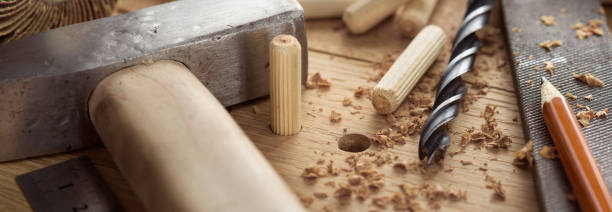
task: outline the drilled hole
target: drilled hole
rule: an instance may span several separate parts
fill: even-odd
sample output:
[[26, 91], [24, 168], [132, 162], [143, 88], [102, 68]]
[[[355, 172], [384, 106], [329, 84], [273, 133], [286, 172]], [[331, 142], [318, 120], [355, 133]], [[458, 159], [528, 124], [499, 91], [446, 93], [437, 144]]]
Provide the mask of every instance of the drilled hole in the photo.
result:
[[364, 151], [369, 148], [371, 143], [369, 138], [367, 136], [360, 134], [346, 134], [339, 139], [338, 144], [338, 148], [344, 151], [351, 152], [360, 152]]

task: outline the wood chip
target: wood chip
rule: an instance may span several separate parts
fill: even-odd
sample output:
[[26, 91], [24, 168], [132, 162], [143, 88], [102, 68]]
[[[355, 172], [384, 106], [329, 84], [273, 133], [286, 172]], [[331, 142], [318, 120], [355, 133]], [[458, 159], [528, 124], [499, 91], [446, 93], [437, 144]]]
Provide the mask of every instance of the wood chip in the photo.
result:
[[547, 40], [539, 44], [539, 46], [544, 48], [548, 50], [549, 51], [551, 51], [553, 47], [557, 47], [562, 45], [562, 42], [558, 40]]
[[587, 110], [585, 111], [579, 111], [576, 115], [578, 119], [578, 121], [583, 127], [587, 127], [592, 119], [595, 117], [595, 114], [593, 110]]
[[306, 87], [307, 89], [320, 88], [328, 88], [331, 86], [330, 82], [323, 78], [319, 72], [317, 72], [309, 78], [306, 82]]
[[586, 84], [590, 87], [600, 87], [604, 86], [604, 82], [603, 82], [596, 77], [589, 73], [581, 74], [579, 74], [573, 73], [573, 77], [578, 80]]
[[608, 113], [608, 108], [604, 108], [606, 109], [603, 109], [599, 111], [598, 110], [595, 114], [595, 117], [599, 118], [603, 118], [607, 117]]
[[545, 61], [544, 64], [544, 70], [548, 72], [551, 75], [549, 76], [553, 76], [554, 74], [553, 70], [555, 67], [555, 65], [550, 61]]
[[342, 119], [342, 114], [337, 112], [334, 110], [332, 110], [330, 116], [330, 121], [333, 123], [337, 123], [341, 121]]
[[540, 154], [543, 158], [552, 160], [558, 158], [558, 155], [555, 147], [553, 146], [551, 146], [545, 145], [540, 152]]
[[578, 97], [574, 95], [571, 93], [567, 93], [567, 95], [570, 99], [575, 100], [578, 98]]
[[324, 192], [314, 192], [313, 195], [315, 198], [320, 199], [325, 199], [329, 196]]
[[555, 17], [553, 16], [541, 16], [541, 18], [540, 19], [543, 24], [547, 26], [552, 26], [556, 25], [555, 21]]
[[525, 145], [525, 146], [515, 153], [515, 157], [512, 163], [513, 165], [521, 168], [525, 168], [529, 167], [529, 168], [533, 167], [533, 163], [534, 159], [532, 154], [533, 152], [533, 143], [530, 139]]

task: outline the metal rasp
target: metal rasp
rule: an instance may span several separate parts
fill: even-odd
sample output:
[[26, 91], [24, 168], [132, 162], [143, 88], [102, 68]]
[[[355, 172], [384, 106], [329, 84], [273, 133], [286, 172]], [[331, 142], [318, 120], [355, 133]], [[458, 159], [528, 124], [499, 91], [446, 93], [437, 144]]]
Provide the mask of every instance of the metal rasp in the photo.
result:
[[[585, 111], [575, 105], [580, 104], [596, 111], [612, 107], [612, 59], [612, 42], [605, 14], [597, 13], [601, 7], [600, 0], [584, 0], [580, 1], [564, 0], [522, 0], [520, 1], [502, 1], [502, 9], [504, 17], [506, 35], [510, 49], [518, 54], [512, 56], [512, 70], [517, 92], [517, 96], [526, 140], [532, 140], [534, 149], [534, 181], [539, 197], [540, 209], [544, 211], [564, 212], [569, 211], [581, 211], [577, 202], [569, 200], [568, 196], [572, 190], [560, 160], [551, 160], [543, 158], [540, 153], [544, 146], [555, 146], [542, 116], [540, 86], [531, 87], [530, 80], [537, 83], [541, 77], [545, 76], [562, 94], [571, 93], [579, 97], [574, 100], [569, 100], [570, 105], [575, 106], [574, 112]], [[594, 158], [609, 189], [612, 189], [612, 151], [610, 141], [612, 134], [612, 119], [608, 118], [594, 118], [588, 126], [582, 129]], [[578, 22], [585, 24], [594, 19], [602, 20], [602, 36], [593, 35], [582, 40], [576, 38], [576, 30], [570, 28]], [[591, 73], [606, 84], [602, 87], [591, 87], [573, 78], [572, 73], [580, 74]], [[547, 40], [559, 40], [563, 44], [549, 51], [537, 45]], [[542, 69], [536, 70], [536, 67], [543, 67], [546, 60], [554, 63], [554, 72], [552, 76]], [[546, 26], [538, 21], [543, 16], [555, 16], [555, 26]], [[593, 94], [594, 100], [590, 101], [582, 97]], [[513, 31], [512, 28], [520, 28], [519, 32]]]
[[461, 78], [462, 75], [470, 70], [474, 62], [475, 56], [481, 45], [475, 33], [487, 24], [490, 13], [495, 3], [493, 0], [470, 0], [462, 23], [453, 42], [453, 46], [448, 64], [439, 82], [432, 113], [423, 128], [419, 142], [419, 159], [423, 159], [427, 156], [427, 163], [430, 163], [438, 150], [443, 150], [451, 143], [445, 125], [457, 116], [461, 99], [463, 98], [467, 90]]
[[[182, 62], [205, 85], [224, 106], [229, 106], [268, 94], [268, 42], [278, 34], [290, 34], [302, 41], [302, 61], [307, 61], [307, 47], [303, 13], [300, 5], [294, 0], [189, 0], [168, 3], [120, 15], [54, 29], [0, 46], [0, 148], [0, 161], [5, 161], [79, 149], [100, 142], [88, 116], [87, 103], [93, 89], [106, 76], [122, 68], [136, 65], [149, 60], [167, 59]], [[306, 80], [307, 62], [303, 62], [302, 79]]]

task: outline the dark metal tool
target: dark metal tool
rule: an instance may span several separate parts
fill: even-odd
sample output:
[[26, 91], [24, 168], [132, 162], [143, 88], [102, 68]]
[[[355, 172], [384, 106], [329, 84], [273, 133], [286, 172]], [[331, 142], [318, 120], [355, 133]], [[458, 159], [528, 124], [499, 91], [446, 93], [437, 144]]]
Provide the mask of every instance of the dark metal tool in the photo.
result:
[[432, 113], [424, 126], [419, 143], [419, 159], [423, 160], [426, 156], [429, 164], [438, 150], [444, 150], [450, 143], [450, 138], [444, 125], [456, 117], [459, 110], [460, 101], [464, 96], [467, 90], [460, 76], [469, 71], [474, 63], [475, 55], [478, 51], [481, 45], [475, 33], [487, 24], [489, 16], [495, 2], [492, 0], [469, 0], [468, 7], [462, 23], [453, 42], [453, 47], [448, 65], [440, 80]]
[[17, 183], [22, 190], [26, 198], [34, 211], [56, 212], [83, 211], [97, 211], [101, 212], [122, 211], [123, 209], [116, 198], [99, 175], [92, 163], [86, 156], [84, 156], [25, 174], [16, 177]]

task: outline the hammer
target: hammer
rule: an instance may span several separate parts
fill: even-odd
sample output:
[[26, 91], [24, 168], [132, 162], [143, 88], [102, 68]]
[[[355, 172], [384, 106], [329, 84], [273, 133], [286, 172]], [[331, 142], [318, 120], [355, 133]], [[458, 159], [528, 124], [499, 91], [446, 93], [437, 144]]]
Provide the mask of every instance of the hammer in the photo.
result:
[[[303, 211], [302, 207], [283, 181], [223, 108], [268, 94], [268, 43], [278, 34], [294, 35], [302, 44], [302, 62], [307, 60], [303, 9], [295, 0], [184, 0], [151, 7], [125, 14], [55, 29], [0, 46], [0, 152], [0, 161], [5, 161], [79, 149], [102, 141], [125, 178], [148, 211]], [[307, 61], [302, 65], [302, 80], [307, 78]]]

